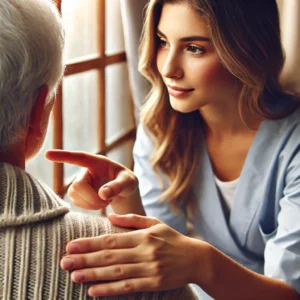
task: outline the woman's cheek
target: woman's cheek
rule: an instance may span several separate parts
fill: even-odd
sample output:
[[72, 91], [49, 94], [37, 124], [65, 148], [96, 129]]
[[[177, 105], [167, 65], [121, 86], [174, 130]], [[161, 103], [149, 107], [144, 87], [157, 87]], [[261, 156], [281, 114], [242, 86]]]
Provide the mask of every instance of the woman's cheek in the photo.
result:
[[210, 63], [205, 66], [203, 66], [203, 80], [209, 85], [213, 85], [214, 90], [215, 89], [230, 89], [228, 90], [234, 89], [235, 84], [234, 83], [236, 79], [235, 78], [221, 63], [218, 59], [217, 61], [213, 62]]

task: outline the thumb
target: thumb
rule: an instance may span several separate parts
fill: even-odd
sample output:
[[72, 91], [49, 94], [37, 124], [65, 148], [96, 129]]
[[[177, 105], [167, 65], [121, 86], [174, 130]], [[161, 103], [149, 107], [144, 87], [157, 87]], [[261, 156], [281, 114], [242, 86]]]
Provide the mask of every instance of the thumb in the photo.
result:
[[109, 213], [108, 218], [112, 224], [121, 227], [130, 228], [141, 229], [145, 229], [154, 226], [154, 225], [162, 223], [162, 222], [155, 218], [147, 217], [134, 214], [119, 215], [115, 214], [110, 214]]
[[133, 175], [133, 173], [126, 170], [121, 170], [118, 174], [116, 179], [109, 182], [100, 188], [98, 192], [99, 197], [105, 200], [118, 196], [124, 197], [128, 197], [134, 193], [138, 188], [138, 182], [137, 178]]

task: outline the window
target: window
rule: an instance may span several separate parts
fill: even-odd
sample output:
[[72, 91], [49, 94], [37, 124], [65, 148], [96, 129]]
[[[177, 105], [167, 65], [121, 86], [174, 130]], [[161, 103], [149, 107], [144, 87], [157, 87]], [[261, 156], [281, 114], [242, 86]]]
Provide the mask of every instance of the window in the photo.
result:
[[119, 0], [56, 0], [56, 4], [61, 11], [66, 34], [65, 58], [67, 65], [62, 84], [59, 90], [52, 115], [52, 119], [44, 146], [38, 157], [28, 163], [27, 170], [53, 187], [56, 193], [64, 197], [69, 185], [74, 178], [78, 170], [76, 166], [58, 164], [47, 161], [44, 157], [45, 150], [53, 148], [91, 152], [105, 155], [130, 167], [132, 166], [132, 148], [135, 136], [135, 127], [125, 52]]

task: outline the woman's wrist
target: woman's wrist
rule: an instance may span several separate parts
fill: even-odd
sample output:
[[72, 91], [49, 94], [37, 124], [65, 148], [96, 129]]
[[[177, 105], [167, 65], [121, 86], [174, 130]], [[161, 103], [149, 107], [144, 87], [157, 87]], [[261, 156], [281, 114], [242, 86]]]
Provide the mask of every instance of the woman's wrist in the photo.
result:
[[191, 251], [189, 252], [190, 258], [190, 265], [191, 275], [190, 282], [198, 285], [205, 289], [205, 287], [208, 287], [213, 278], [212, 261], [213, 249], [214, 249], [211, 245], [204, 241], [193, 238], [188, 238], [190, 239], [191, 247], [190, 245]]
[[140, 215], [146, 215], [144, 210], [139, 192], [138, 188], [134, 193], [126, 198], [118, 196], [114, 198], [111, 204], [113, 211], [117, 214], [127, 214], [132, 213]]

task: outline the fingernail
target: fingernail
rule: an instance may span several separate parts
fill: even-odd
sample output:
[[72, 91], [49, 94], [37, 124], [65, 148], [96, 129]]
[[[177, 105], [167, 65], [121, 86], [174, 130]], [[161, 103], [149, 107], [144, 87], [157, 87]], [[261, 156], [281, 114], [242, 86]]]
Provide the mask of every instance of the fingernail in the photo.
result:
[[72, 243], [68, 245], [67, 248], [67, 252], [71, 254], [75, 253], [79, 253], [80, 252], [79, 245], [75, 243]]
[[62, 268], [66, 270], [69, 270], [73, 268], [74, 266], [74, 260], [69, 258], [64, 258], [62, 261]]
[[108, 199], [112, 197], [112, 194], [113, 192], [111, 188], [107, 186], [106, 185], [103, 189], [103, 192], [106, 199]]
[[73, 281], [78, 282], [82, 282], [85, 278], [84, 274], [79, 272], [75, 272], [72, 274], [73, 280]]

